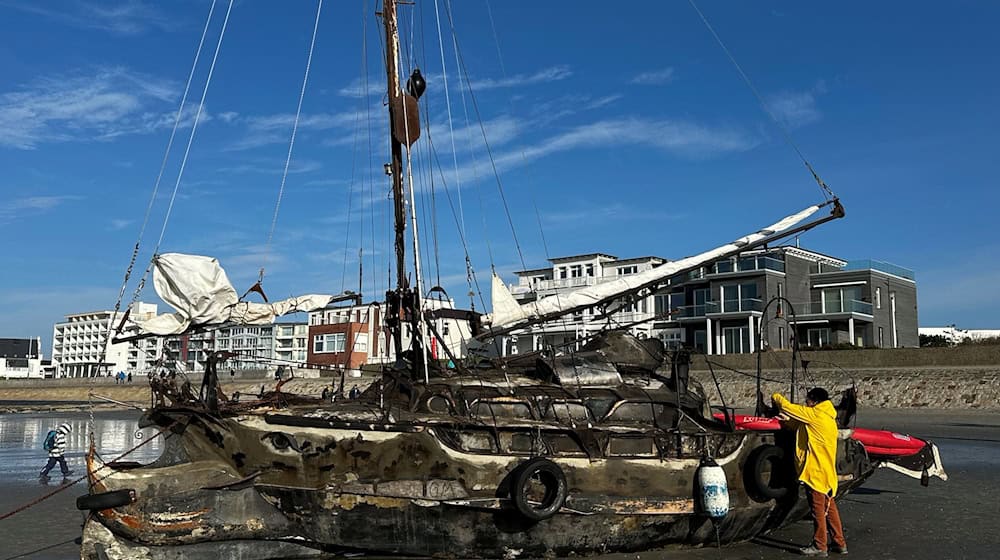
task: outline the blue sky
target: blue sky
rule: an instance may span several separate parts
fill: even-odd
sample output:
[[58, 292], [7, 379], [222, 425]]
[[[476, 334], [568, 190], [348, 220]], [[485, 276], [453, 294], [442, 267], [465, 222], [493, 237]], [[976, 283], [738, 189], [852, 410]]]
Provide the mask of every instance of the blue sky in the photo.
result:
[[[452, 12], [463, 69], [457, 69], [452, 36], [440, 2], [455, 148], [453, 156], [433, 0], [401, 8], [408, 66], [416, 62], [429, 78], [424, 102], [431, 128], [414, 148], [427, 270], [462, 306], [469, 304], [456, 213], [462, 215], [473, 266], [485, 291], [491, 264], [508, 279], [523, 264], [512, 238], [479, 124], [482, 120], [527, 268], [545, 267], [545, 257], [599, 251], [625, 257], [649, 255], [677, 258], [715, 246], [822, 199], [820, 192], [687, 2], [456, 2]], [[997, 72], [999, 4], [985, 2], [791, 3], [701, 1], [700, 6], [819, 173], [843, 201], [849, 216], [803, 236], [802, 246], [841, 257], [882, 259], [917, 271], [920, 324], [996, 329], [1000, 312], [1000, 268], [994, 215], [1000, 203], [993, 166], [998, 147], [1000, 79]], [[41, 337], [48, 352], [53, 324], [68, 313], [112, 308], [145, 212], [210, 4], [206, 1], [0, 1], [0, 233], [6, 241], [0, 279], [0, 336]], [[359, 245], [364, 247], [365, 293], [370, 297], [384, 290], [391, 253], [385, 218], [389, 209], [381, 164], [386, 160], [378, 27], [372, 2], [325, 2], [302, 117], [270, 252], [266, 246], [314, 21], [316, 2], [236, 2], [161, 250], [217, 255], [238, 289], [248, 287], [266, 261], [265, 289], [271, 297], [352, 289], [357, 285]], [[227, 4], [219, 1], [126, 300], [156, 245]]]

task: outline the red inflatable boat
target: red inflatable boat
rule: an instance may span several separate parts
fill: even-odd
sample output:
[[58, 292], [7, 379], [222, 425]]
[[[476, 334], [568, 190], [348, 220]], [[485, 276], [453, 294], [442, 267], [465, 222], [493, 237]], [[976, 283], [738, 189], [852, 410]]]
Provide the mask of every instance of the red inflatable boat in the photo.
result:
[[[903, 457], [916, 454], [927, 446], [928, 442], [909, 435], [885, 430], [876, 430], [861, 428], [851, 429], [850, 437], [864, 445], [868, 454], [874, 458], [889, 457]], [[777, 418], [760, 417], [749, 415], [734, 415], [735, 425], [738, 430], [763, 431], [781, 430], [781, 421]], [[725, 415], [718, 413], [714, 416], [719, 420], [725, 421]]]

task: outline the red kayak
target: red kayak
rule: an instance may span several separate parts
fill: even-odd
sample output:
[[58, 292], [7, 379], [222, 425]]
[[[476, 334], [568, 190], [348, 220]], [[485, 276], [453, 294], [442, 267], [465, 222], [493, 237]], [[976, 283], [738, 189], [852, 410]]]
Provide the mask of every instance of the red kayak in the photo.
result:
[[[883, 456], [902, 457], [916, 454], [926, 446], [927, 442], [909, 435], [885, 430], [876, 430], [861, 428], [851, 429], [850, 437], [863, 445], [870, 456]], [[738, 430], [763, 431], [772, 431], [782, 429], [781, 422], [778, 418], [759, 417], [750, 415], [734, 415], [735, 425]], [[721, 412], [714, 415], [716, 419], [724, 421], [725, 417]]]

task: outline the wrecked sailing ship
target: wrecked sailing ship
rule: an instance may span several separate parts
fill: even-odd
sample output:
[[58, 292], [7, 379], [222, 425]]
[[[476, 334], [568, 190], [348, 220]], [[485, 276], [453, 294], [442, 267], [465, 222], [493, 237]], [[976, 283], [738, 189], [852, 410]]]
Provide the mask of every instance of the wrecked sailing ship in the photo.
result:
[[[87, 459], [91, 490], [77, 504], [91, 512], [84, 524], [81, 557], [88, 559], [242, 558], [247, 559], [306, 557], [341, 552], [492, 558], [646, 550], [671, 544], [698, 544], [746, 540], [804, 516], [807, 509], [791, 465], [792, 433], [775, 429], [747, 429], [730, 409], [714, 410], [704, 390], [688, 376], [684, 352], [667, 353], [656, 339], [640, 340], [614, 328], [593, 335], [579, 348], [549, 348], [522, 356], [458, 358], [447, 348], [417, 290], [408, 285], [404, 235], [407, 215], [402, 155], [418, 137], [417, 99], [424, 89], [417, 71], [403, 88], [398, 77], [399, 49], [394, 0], [386, 0], [381, 14], [386, 34], [397, 286], [386, 294], [389, 327], [397, 358], [357, 399], [322, 399], [283, 393], [280, 385], [256, 399], [227, 400], [218, 389], [218, 368], [228, 353], [210, 356], [199, 393], [156, 386], [156, 405], [145, 412], [140, 424], [159, 429], [165, 438], [164, 453], [151, 464], [104, 462], [92, 447]], [[713, 261], [770, 244], [844, 215], [840, 202], [832, 198], [724, 246], [618, 280], [519, 305], [495, 276], [492, 315], [471, 315], [479, 340], [489, 340], [590, 307], [607, 314], [684, 272]], [[239, 298], [216, 260], [166, 253], [155, 257], [157, 292], [178, 311], [139, 325], [144, 333], [175, 334], [223, 324], [262, 324], [283, 313], [323, 307], [332, 297], [307, 296], [273, 304], [248, 303]], [[841, 495], [858, 486], [892, 456], [873, 460], [862, 444], [845, 433], [836, 453]], [[445, 365], [426, 356], [432, 339], [453, 362]], [[935, 450], [913, 467], [922, 472], [939, 467]], [[404, 346], [403, 326], [417, 334]]]

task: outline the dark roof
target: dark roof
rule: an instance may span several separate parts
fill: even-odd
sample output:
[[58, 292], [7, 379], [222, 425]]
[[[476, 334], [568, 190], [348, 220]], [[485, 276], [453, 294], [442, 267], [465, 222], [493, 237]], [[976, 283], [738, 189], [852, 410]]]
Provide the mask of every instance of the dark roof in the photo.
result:
[[662, 257], [654, 256], [645, 256], [643, 257], [636, 257], [625, 259], [621, 259], [614, 262], [615, 265], [622, 264], [627, 264], [636, 263], [647, 262], [651, 260], [657, 260], [661, 262], [668, 262], [668, 260]]
[[0, 357], [17, 358], [26, 358], [29, 356], [37, 356], [41, 353], [37, 339], [0, 338]]
[[575, 260], [579, 260], [587, 258], [600, 257], [606, 257], [616, 261], [617, 257], [613, 255], [602, 253], [587, 253], [589, 254], [584, 254], [561, 257], [552, 258], [547, 260], [553, 263], [566, 262]]
[[550, 268], [538, 268], [536, 269], [532, 269], [517, 271], [514, 272], [514, 274], [519, 275], [531, 274], [544, 273], [548, 273], [553, 270]]

